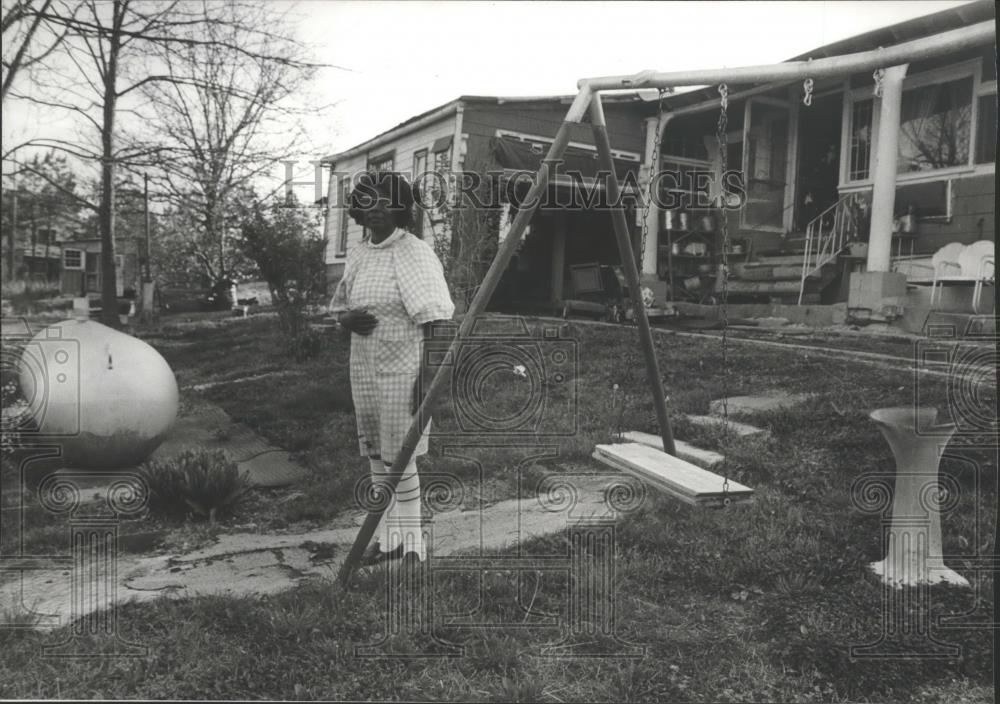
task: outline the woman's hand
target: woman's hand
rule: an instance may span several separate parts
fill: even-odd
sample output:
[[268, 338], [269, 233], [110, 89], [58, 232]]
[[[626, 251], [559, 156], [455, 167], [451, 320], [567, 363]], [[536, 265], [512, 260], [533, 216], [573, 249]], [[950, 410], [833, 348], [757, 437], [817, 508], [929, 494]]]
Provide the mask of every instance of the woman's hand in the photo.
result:
[[366, 310], [362, 309], [353, 309], [339, 313], [337, 320], [340, 325], [351, 332], [364, 336], [370, 335], [378, 323], [378, 319]]

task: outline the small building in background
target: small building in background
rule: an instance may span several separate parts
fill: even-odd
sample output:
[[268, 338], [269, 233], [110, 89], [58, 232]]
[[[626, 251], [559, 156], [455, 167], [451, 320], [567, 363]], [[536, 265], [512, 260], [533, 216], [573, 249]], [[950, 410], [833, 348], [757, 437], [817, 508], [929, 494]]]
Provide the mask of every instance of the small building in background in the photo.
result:
[[[64, 295], [76, 297], [91, 297], [100, 295], [102, 283], [101, 253], [102, 245], [100, 238], [88, 238], [63, 242], [61, 250], [60, 292]], [[116, 279], [117, 287], [116, 292], [119, 297], [134, 297], [139, 289], [141, 278], [141, 255], [144, 245], [142, 239], [129, 237], [116, 240], [115, 247]]]

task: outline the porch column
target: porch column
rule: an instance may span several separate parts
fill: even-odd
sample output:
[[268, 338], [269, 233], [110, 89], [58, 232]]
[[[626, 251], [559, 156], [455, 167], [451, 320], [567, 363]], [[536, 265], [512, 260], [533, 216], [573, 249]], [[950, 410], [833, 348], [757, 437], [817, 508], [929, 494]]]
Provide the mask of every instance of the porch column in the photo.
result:
[[553, 303], [558, 305], [562, 303], [563, 283], [563, 278], [565, 263], [567, 224], [567, 213], [563, 209], [555, 213], [552, 243], [551, 274], [550, 279], [551, 284], [550, 297]]
[[908, 63], [886, 69], [882, 82], [882, 92], [879, 116], [880, 122], [876, 140], [877, 147], [874, 162], [872, 206], [867, 263], [867, 271], [872, 272], [890, 272], [891, 244], [897, 169], [898, 136], [900, 124], [902, 86], [908, 67]]

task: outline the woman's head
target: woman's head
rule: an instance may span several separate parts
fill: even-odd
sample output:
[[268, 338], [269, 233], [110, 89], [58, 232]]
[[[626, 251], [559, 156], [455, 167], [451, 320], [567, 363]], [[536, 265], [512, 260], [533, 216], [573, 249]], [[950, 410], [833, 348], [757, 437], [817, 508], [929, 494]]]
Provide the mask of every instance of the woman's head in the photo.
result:
[[348, 214], [360, 225], [380, 227], [385, 220], [391, 221], [392, 226], [403, 228], [409, 227], [412, 221], [412, 213], [414, 202], [413, 189], [402, 174], [395, 172], [369, 172], [361, 175], [350, 197]]

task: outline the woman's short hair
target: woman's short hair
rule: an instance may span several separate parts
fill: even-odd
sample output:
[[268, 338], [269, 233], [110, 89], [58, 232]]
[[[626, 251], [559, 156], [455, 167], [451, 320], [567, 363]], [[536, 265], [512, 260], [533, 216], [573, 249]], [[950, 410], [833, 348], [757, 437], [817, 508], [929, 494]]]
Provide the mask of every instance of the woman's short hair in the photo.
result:
[[348, 214], [360, 225], [364, 226], [364, 214], [379, 198], [388, 198], [394, 224], [398, 227], [405, 228], [411, 226], [415, 199], [414, 190], [403, 175], [397, 172], [366, 172], [359, 177], [356, 185], [350, 195]]

